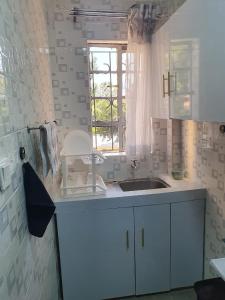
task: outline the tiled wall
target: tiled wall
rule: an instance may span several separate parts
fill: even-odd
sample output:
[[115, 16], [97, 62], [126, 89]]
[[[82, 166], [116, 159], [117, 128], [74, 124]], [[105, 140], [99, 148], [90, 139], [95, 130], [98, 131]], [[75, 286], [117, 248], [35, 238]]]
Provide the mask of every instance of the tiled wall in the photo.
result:
[[160, 174], [164, 174], [168, 172], [168, 167], [167, 162], [168, 158], [167, 151], [167, 120], [157, 120], [155, 119], [153, 123], [154, 138], [155, 140], [154, 147], [154, 151], [151, 157], [151, 160], [147, 162], [143, 161], [138, 162], [137, 169], [135, 170], [131, 168], [131, 162], [128, 162], [125, 155], [117, 155], [108, 157], [102, 166], [98, 166], [98, 173], [104, 178], [108, 181], [119, 180], [123, 180], [134, 177], [139, 178], [159, 176]]
[[132, 0], [96, 0], [92, 1], [84, 0], [56, 0], [54, 1], [48, 1], [49, 5], [48, 14], [48, 23], [50, 47], [50, 52], [52, 67], [52, 83], [54, 95], [54, 100], [56, 117], [58, 122], [61, 127], [63, 133], [75, 128], [88, 131], [91, 124], [89, 97], [88, 55], [87, 50], [87, 40], [127, 40], [127, 24], [126, 20], [111, 19], [89, 18], [86, 17], [78, 18], [76, 23], [73, 22], [73, 17], [69, 16], [69, 10], [75, 6], [82, 8], [91, 9], [122, 10], [126, 9], [135, 2]]
[[[28, 233], [26, 217], [25, 202], [23, 187], [21, 162], [18, 154], [20, 146], [25, 146], [27, 154], [27, 158], [34, 166], [38, 166], [36, 145], [39, 137], [35, 133], [31, 135], [27, 134], [26, 126], [37, 124], [54, 119], [54, 111], [49, 68], [49, 59], [46, 51], [48, 44], [42, 0], [3, 0], [0, 5], [0, 159], [7, 158], [11, 160], [11, 185], [5, 192], [0, 192], [0, 300], [55, 300], [59, 299], [55, 237], [53, 223], [50, 224], [43, 239], [34, 238]], [[48, 177], [46, 184], [52, 180]]]
[[[60, 128], [60, 142], [62, 143], [67, 132], [73, 129], [81, 129], [89, 132], [91, 123], [89, 95], [88, 59], [87, 52], [87, 40], [127, 40], [127, 23], [125, 19], [95, 18], [88, 18], [86, 17], [78, 18], [76, 23], [73, 22], [73, 18], [69, 16], [69, 10], [74, 7], [89, 9], [126, 10], [135, 3], [144, 1], [126, 0], [55, 0], [56, 1], [46, 0], [48, 13], [47, 15], [50, 46], [50, 53], [52, 69], [52, 82], [54, 97], [55, 114]], [[166, 122], [155, 120], [155, 138], [157, 142], [152, 160], [150, 163], [148, 175], [156, 175], [161, 172], [167, 172], [166, 144], [167, 138], [164, 133], [167, 127]], [[127, 166], [126, 157], [122, 156], [113, 156], [108, 158], [103, 167], [99, 171], [106, 180], [110, 180], [119, 179], [132, 176], [129, 165]], [[185, 0], [158, 0], [169, 14], [172, 14]], [[146, 175], [146, 165], [145, 168], [141, 168], [136, 172], [136, 176], [142, 177]]]
[[[206, 277], [215, 275], [209, 265], [209, 258], [224, 257], [225, 255], [225, 244], [223, 240], [225, 237], [225, 136], [219, 133], [219, 123], [200, 123], [189, 121], [185, 121], [182, 125], [183, 162], [185, 170], [187, 170], [189, 177], [195, 180], [201, 181], [208, 191], [207, 205], [206, 210], [206, 241], [205, 254], [206, 258], [205, 265], [205, 273]], [[205, 139], [210, 142], [206, 144]]]
[[[48, 13], [47, 14], [51, 63], [52, 67], [52, 83], [54, 95], [54, 100], [56, 116], [58, 122], [62, 127], [63, 133], [73, 128], [81, 129], [88, 131], [91, 124], [89, 98], [88, 54], [87, 51], [87, 40], [118, 40], [127, 41], [127, 21], [123, 19], [78, 17], [76, 22], [73, 22], [73, 17], [69, 15], [69, 11], [74, 7], [86, 9], [103, 9], [113, 11], [122, 10], [126, 10], [137, 2], [144, 2], [141, 0], [91, 0], [46, 0]], [[178, 6], [182, 4], [185, 0], [158, 0], [169, 14], [175, 11]]]

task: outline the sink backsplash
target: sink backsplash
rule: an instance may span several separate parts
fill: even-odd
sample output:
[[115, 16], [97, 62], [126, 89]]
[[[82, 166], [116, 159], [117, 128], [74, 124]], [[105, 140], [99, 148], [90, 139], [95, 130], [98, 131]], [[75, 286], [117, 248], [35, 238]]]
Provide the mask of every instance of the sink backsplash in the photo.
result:
[[167, 173], [168, 169], [167, 141], [167, 123], [170, 121], [164, 120], [155, 119], [153, 122], [153, 127], [155, 144], [153, 153], [151, 157], [151, 161], [149, 162], [147, 167], [146, 165], [146, 161], [138, 162], [138, 166], [135, 170], [131, 168], [131, 162], [127, 161], [127, 158], [125, 154], [121, 154], [108, 156], [104, 164], [98, 167], [98, 173], [108, 182], [116, 180], [123, 180], [135, 177], [136, 178], [153, 177], [158, 176], [161, 174]]

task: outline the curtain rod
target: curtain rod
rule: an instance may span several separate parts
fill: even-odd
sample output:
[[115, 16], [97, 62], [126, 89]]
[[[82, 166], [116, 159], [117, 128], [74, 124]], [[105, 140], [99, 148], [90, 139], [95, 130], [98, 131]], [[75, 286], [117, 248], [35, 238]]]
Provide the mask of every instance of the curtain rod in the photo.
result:
[[76, 8], [73, 8], [70, 13], [70, 15], [74, 16], [75, 18], [78, 16], [96, 17], [104, 17], [121, 18], [128, 18], [128, 12], [126, 11], [116, 11], [98, 10], [88, 10]]

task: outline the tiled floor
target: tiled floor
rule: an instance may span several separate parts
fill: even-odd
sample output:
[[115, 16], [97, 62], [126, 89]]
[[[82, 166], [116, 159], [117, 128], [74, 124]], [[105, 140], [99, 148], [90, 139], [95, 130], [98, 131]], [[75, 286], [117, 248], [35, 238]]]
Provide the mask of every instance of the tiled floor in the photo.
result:
[[192, 289], [187, 289], [189, 290], [185, 290], [173, 291], [169, 293], [154, 295], [145, 296], [141, 297], [133, 297], [129, 298], [117, 299], [118, 300], [195, 300], [197, 299], [195, 293]]

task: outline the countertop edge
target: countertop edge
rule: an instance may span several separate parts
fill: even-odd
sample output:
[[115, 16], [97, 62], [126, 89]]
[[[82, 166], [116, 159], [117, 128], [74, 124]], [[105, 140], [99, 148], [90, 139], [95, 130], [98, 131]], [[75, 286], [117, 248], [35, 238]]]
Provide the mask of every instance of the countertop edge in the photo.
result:
[[[225, 258], [220, 258], [218, 259], [212, 259], [210, 260], [210, 264], [217, 274], [221, 276], [224, 281], [225, 279]], [[220, 264], [220, 266], [217, 265]]]

